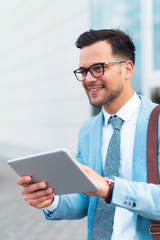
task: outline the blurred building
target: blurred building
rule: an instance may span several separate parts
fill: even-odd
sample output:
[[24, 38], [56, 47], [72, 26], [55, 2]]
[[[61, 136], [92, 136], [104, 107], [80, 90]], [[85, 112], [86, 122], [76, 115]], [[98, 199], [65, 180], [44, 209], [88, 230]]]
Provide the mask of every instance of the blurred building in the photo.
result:
[[130, 33], [136, 45], [136, 57], [135, 72], [132, 80], [133, 88], [136, 92], [146, 96], [160, 101], [160, 31], [160, 0], [137, 0], [133, 1], [123, 0], [83, 0], [79, 1], [71, 0], [12, 0], [4, 1], [0, 0], [0, 114], [0, 156], [10, 158], [23, 155], [34, 152], [43, 151], [59, 148], [67, 148], [72, 154], [76, 154], [78, 132], [84, 121], [90, 117], [96, 110], [91, 107], [79, 82], [75, 78], [72, 71], [77, 68], [78, 64], [79, 52], [74, 43], [79, 35], [90, 28], [96, 29], [105, 28], [119, 28]]

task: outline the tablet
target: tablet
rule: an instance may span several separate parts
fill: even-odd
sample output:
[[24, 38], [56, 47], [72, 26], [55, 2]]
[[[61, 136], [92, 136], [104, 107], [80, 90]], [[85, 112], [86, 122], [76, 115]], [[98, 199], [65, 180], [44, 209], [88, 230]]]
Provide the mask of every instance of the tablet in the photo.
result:
[[79, 166], [75, 159], [64, 149], [55, 151], [40, 153], [41, 154], [32, 155], [21, 158], [10, 160], [8, 162], [9, 166], [13, 168], [18, 175], [23, 176], [32, 176], [32, 182], [46, 181], [49, 187], [53, 187], [56, 195], [72, 193], [79, 193], [97, 191], [98, 189], [94, 183], [83, 170]]

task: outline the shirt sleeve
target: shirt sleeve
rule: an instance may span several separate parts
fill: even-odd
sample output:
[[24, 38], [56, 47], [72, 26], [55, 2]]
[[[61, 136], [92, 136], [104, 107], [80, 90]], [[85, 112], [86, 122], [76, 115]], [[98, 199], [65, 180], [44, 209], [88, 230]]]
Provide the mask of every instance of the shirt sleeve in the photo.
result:
[[58, 205], [59, 201], [59, 195], [56, 195], [53, 202], [52, 203], [49, 207], [44, 208], [42, 209], [46, 212], [54, 212], [56, 209]]

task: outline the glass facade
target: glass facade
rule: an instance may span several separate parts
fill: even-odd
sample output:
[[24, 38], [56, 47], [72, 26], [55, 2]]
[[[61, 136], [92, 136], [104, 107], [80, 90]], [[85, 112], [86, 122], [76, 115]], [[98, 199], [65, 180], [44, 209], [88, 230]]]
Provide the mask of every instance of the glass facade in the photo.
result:
[[[134, 74], [132, 78], [132, 84], [133, 88], [137, 93], [141, 93], [141, 44], [140, 40], [141, 36], [141, 20], [141, 16], [140, 1], [138, 0], [131, 1], [125, 0], [90, 0], [91, 6], [91, 28], [95, 29], [110, 28], [118, 28], [128, 33], [132, 38], [135, 44], [136, 48], [136, 58], [135, 69]], [[158, 3], [159, 0], [157, 0]]]
[[154, 70], [160, 70], [160, 1], [158, 0], [153, 0], [153, 40], [154, 62]]

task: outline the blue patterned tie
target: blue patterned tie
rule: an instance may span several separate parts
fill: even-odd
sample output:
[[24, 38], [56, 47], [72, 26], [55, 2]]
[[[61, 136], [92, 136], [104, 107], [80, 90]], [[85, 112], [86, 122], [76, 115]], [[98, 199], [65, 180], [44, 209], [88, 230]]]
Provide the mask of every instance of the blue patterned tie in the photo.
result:
[[[109, 123], [111, 123], [113, 127], [113, 133], [108, 146], [108, 149], [103, 173], [104, 177], [112, 178], [114, 176], [118, 176], [119, 174], [120, 158], [120, 130], [123, 123], [123, 120], [115, 115], [115, 116], [109, 118]], [[115, 207], [103, 202], [102, 198], [99, 198], [95, 219], [92, 235], [94, 239], [95, 240], [110, 240], [111, 238], [112, 233], [113, 229], [113, 224], [115, 209]]]

